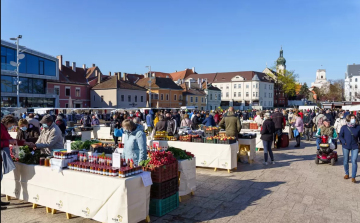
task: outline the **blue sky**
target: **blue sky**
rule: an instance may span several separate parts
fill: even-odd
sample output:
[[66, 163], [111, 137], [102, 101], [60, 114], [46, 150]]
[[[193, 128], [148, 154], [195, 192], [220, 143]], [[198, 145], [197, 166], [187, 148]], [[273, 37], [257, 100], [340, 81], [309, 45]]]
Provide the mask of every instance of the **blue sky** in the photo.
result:
[[93, 63], [99, 66], [103, 73], [113, 72], [142, 73], [147, 71], [146, 65], [151, 65], [153, 71], [172, 72], [194, 67], [198, 73], [237, 71], [262, 71], [268, 65], [272, 65], [279, 55], [280, 46], [282, 45], [289, 70], [294, 70], [299, 76], [299, 81], [310, 83], [314, 81], [317, 68], [326, 69], [328, 79], [344, 78], [347, 64], [360, 63], [360, 1], [356, 0], [339, 1], [335, 0], [276, 0], [272, 1], [212, 0], [133, 0], [129, 1], [111, 0], [63, 0], [59, 1], [39, 0], [1, 0], [1, 39], [7, 40], [20, 34], [23, 35], [22, 45], [54, 56], [62, 54], [64, 60], [75, 61], [79, 67], [83, 64], [89, 66]]

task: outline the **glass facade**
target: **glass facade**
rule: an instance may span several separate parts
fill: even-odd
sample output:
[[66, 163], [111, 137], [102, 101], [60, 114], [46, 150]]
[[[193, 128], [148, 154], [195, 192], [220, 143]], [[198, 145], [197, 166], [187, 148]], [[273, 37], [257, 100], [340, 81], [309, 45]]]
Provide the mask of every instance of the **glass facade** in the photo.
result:
[[[45, 84], [45, 80], [41, 79], [37, 79], [21, 77], [20, 78], [21, 83], [19, 87], [19, 92], [22, 93], [41, 94], [45, 94], [46, 85]], [[16, 77], [9, 76], [5, 76], [1, 75], [1, 92], [16, 93], [16, 85], [14, 85], [14, 81], [16, 80]]]
[[[55, 107], [55, 99], [53, 98], [34, 98], [24, 97], [20, 97], [19, 99], [21, 107]], [[15, 97], [1, 97], [1, 106], [4, 107], [16, 107], [17, 103], [17, 98]]]
[[[25, 54], [25, 58], [20, 60], [19, 59], [20, 64], [19, 71], [21, 73], [33, 74], [51, 76], [56, 76], [56, 62], [24, 52], [23, 54]], [[10, 61], [15, 61], [16, 63], [16, 50], [14, 49], [3, 46], [1, 46], [1, 69], [4, 70], [9, 70], [13, 71], [17, 68], [15, 67], [10, 65]]]

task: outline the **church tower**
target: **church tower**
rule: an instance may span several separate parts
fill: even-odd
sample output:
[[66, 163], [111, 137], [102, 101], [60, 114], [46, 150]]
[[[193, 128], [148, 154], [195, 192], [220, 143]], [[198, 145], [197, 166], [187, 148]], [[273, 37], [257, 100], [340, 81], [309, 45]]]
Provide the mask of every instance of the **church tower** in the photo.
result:
[[282, 46], [280, 52], [280, 57], [277, 59], [276, 64], [277, 62], [276, 69], [277, 73], [282, 73], [283, 75], [284, 71], [285, 69], [286, 71], [286, 61], [284, 57], [283, 58], [283, 53]]

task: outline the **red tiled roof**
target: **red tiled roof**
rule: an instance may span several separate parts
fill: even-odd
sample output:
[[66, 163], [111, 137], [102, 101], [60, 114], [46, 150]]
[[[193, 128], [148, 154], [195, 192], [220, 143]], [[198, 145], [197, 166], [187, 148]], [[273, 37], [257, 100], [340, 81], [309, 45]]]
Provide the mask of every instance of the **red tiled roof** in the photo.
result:
[[189, 90], [185, 90], [183, 93], [183, 95], [206, 95], [206, 94], [203, 90], [193, 89], [187, 89]]
[[155, 77], [167, 78], [171, 78], [172, 80], [172, 77], [170, 73], [167, 73], [155, 71], [151, 71], [151, 75], [154, 74], [155, 74]]
[[49, 80], [48, 82], [59, 82], [63, 83], [82, 84], [87, 84], [87, 80], [85, 76], [85, 70], [82, 68], [77, 67], [75, 73], [72, 69], [72, 67], [67, 67], [63, 65], [62, 66], [60, 71], [59, 69], [59, 80], [57, 81], [53, 81]]
[[97, 90], [95, 89], [115, 89], [119, 88], [120, 89], [139, 90], [146, 91], [146, 89], [136, 84], [131, 83], [127, 81], [119, 80], [118, 81], [117, 76], [113, 76], [106, 78], [107, 79], [96, 85], [91, 89]]
[[236, 76], [240, 76], [244, 78], [246, 82], [247, 81], [251, 81], [254, 77], [256, 75], [257, 75], [260, 81], [272, 82], [271, 80], [265, 73], [252, 71], [242, 71], [240, 72], [232, 72], [216, 73], [216, 76], [214, 80], [214, 83], [229, 82], [231, 82], [231, 79]]
[[197, 80], [198, 78], [203, 79], [207, 79], [208, 83], [212, 83], [213, 82], [215, 78], [217, 73], [210, 73], [208, 74], [193, 74], [189, 75], [186, 79], [193, 78], [191, 79]]
[[128, 81], [132, 83], [135, 83], [139, 80], [144, 78], [144, 75], [138, 74], [127, 74], [129, 73], [126, 74], [127, 80]]
[[97, 67], [96, 65], [95, 67], [93, 67], [87, 68], [86, 73], [86, 78], [89, 78], [93, 72], [94, 72]]
[[185, 70], [173, 73], [170, 74], [173, 80], [176, 81], [180, 79], [184, 79], [188, 77], [188, 76], [192, 74], [196, 74], [196, 72], [194, 73], [192, 69], [185, 69]]
[[[182, 88], [175, 83], [174, 82], [171, 78], [166, 78], [156, 77], [151, 79], [151, 88], [154, 89], [162, 89], [160, 88], [167, 89], [172, 89], [181, 90]], [[144, 78], [135, 83], [142, 87], [149, 88], [149, 82], [148, 84], [149, 78]]]

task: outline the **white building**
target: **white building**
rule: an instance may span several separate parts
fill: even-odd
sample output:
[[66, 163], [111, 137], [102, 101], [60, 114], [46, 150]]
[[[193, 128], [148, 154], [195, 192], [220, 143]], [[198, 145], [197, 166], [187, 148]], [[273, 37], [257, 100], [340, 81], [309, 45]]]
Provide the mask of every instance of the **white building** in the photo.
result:
[[316, 78], [315, 82], [312, 82], [311, 84], [311, 88], [316, 87], [320, 89], [323, 87], [329, 87], [330, 83], [327, 81], [326, 76], [326, 70], [324, 69], [318, 69], [316, 73]]
[[345, 74], [345, 87], [344, 85], [345, 91], [345, 97], [346, 101], [360, 101], [360, 85], [359, 87], [360, 81], [360, 64], [355, 64], [355, 63], [352, 65], [347, 65], [347, 71]]

